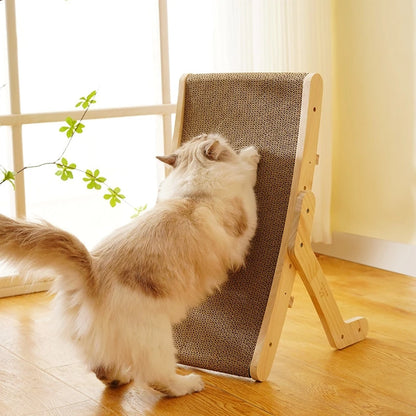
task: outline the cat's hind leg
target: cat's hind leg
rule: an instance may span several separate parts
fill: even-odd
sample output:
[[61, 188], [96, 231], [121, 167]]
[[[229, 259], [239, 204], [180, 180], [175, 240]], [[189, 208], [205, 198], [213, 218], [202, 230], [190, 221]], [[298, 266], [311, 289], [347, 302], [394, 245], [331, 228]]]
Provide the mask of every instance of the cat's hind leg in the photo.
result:
[[92, 369], [98, 379], [108, 386], [114, 388], [127, 384], [133, 381], [130, 375], [117, 372], [106, 367], [102, 366], [97, 366]]

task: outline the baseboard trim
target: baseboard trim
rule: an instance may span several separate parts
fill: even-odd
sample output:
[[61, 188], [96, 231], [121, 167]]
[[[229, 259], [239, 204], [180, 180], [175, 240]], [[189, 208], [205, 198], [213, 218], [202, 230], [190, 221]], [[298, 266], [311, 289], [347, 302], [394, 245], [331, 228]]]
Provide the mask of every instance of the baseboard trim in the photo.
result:
[[334, 232], [332, 244], [312, 243], [314, 251], [319, 253], [338, 258], [398, 273], [416, 277], [416, 246], [351, 234], [338, 232]]
[[29, 282], [21, 277], [17, 275], [0, 275], [0, 298], [20, 295], [38, 292], [45, 291], [49, 290], [52, 286], [53, 280], [52, 278], [45, 278], [38, 280], [34, 282]]

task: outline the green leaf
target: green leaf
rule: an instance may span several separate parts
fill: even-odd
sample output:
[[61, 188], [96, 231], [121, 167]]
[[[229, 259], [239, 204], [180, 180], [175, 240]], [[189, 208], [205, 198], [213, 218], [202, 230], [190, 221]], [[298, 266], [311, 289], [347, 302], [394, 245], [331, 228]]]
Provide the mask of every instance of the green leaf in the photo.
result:
[[113, 207], [115, 207], [117, 203], [121, 203], [121, 199], [124, 199], [125, 197], [124, 195], [120, 194], [120, 190], [121, 191], [119, 187], [117, 187], [113, 189], [112, 188], [108, 188], [109, 193], [104, 195], [104, 199], [109, 200], [110, 205]]
[[81, 104], [84, 109], [88, 109], [89, 106], [96, 103], [96, 101], [92, 99], [96, 94], [96, 92], [95, 90], [93, 91], [85, 97], [82, 97], [78, 100], [80, 100], [76, 105], [76, 107], [79, 107]]
[[67, 117], [65, 120], [68, 126], [63, 126], [58, 130], [61, 132], [66, 132], [67, 137], [70, 138], [73, 136], [74, 132], [74, 128], [76, 121], [77, 120], [73, 120], [71, 117]]
[[77, 120], [72, 119], [71, 117], [67, 117], [65, 120], [69, 126], [73, 127], [75, 125], [76, 121]]
[[106, 178], [102, 177], [99, 176], [100, 173], [99, 169], [95, 169], [93, 174], [92, 170], [87, 169], [85, 172], [85, 176], [86, 175], [83, 179], [83, 181], [88, 182], [87, 187], [89, 189], [95, 189], [99, 190], [103, 187], [99, 184], [106, 182]]
[[3, 176], [3, 180], [0, 182], [2, 183], [7, 181], [8, 182], [13, 186], [13, 189], [15, 189], [15, 173], [6, 169], [2, 168]]
[[84, 129], [85, 125], [81, 123], [78, 123], [75, 128], [75, 132], [78, 133], [82, 133], [83, 131], [83, 127]]
[[55, 175], [60, 176], [61, 180], [65, 181], [69, 179], [73, 179], [73, 173], [70, 171], [76, 169], [76, 164], [74, 163], [68, 164], [68, 162], [66, 158], [62, 157], [60, 163], [59, 162], [55, 163], [56, 165], [59, 169], [55, 173]]
[[[73, 138], [72, 137], [76, 131], [75, 128], [76, 130], [77, 126], [81, 124], [82, 127], [84, 127], [81, 123], [75, 124], [78, 122], [70, 117], [68, 117], [64, 120], [67, 124], [67, 126], [64, 126], [60, 127], [59, 131], [62, 132], [66, 132], [66, 136], [69, 138]], [[82, 128], [81, 127], [81, 131], [77, 131], [78, 132], [82, 132]]]
[[103, 187], [101, 185], [94, 181], [91, 181], [87, 186], [88, 189], [95, 189], [99, 190]]
[[133, 218], [131, 219], [138, 217], [142, 212], [146, 210], [148, 205], [146, 204], [137, 208], [135, 208], [135, 213], [129, 218]]
[[90, 101], [92, 97], [93, 98], [96, 94], [96, 90], [93, 91], [87, 96], [87, 100]]

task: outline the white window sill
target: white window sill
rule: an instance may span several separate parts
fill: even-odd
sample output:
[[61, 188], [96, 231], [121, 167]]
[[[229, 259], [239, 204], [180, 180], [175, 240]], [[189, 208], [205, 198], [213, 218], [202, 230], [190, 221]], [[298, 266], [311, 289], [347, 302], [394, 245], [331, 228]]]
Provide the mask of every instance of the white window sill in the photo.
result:
[[34, 282], [28, 282], [18, 274], [15, 270], [0, 266], [0, 298], [44, 291], [49, 290], [53, 281], [53, 278], [49, 277], [38, 279]]

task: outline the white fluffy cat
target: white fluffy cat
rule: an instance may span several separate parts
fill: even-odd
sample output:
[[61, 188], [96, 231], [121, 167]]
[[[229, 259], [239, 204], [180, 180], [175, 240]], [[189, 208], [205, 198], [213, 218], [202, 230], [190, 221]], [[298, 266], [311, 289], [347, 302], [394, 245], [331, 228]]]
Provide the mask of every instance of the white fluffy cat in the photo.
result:
[[223, 137], [216, 135], [201, 135], [184, 144], [173, 155], [157, 157], [174, 168], [161, 185], [156, 206], [127, 225], [118, 229], [105, 239], [90, 253], [76, 237], [47, 223], [39, 224], [13, 220], [0, 215], [0, 258], [18, 265], [22, 273], [28, 275], [52, 268], [57, 276], [54, 286], [55, 298], [63, 329], [78, 347], [89, 366], [102, 381], [113, 386], [124, 384], [134, 379], [170, 396], [179, 396], [203, 390], [202, 378], [194, 374], [184, 376], [176, 374], [175, 350], [172, 337], [172, 325], [182, 320], [190, 308], [198, 304], [226, 280], [228, 271], [242, 266], [257, 225], [256, 206], [254, 190], [259, 155], [253, 146], [235, 152]]

